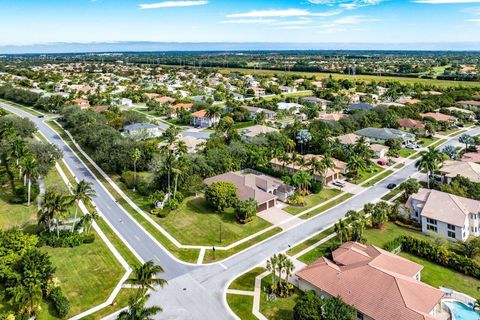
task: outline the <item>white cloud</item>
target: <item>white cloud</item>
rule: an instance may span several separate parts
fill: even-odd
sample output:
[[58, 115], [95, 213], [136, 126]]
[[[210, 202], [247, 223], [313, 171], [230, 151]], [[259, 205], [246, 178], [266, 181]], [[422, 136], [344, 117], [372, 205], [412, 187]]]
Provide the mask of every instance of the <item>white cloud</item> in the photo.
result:
[[352, 25], [367, 22], [380, 21], [377, 19], [369, 18], [364, 16], [358, 15], [353, 15], [351, 16], [347, 16], [337, 19], [333, 21], [333, 24], [338, 25]]
[[472, 22], [476, 23], [480, 22], [480, 19], [468, 19], [464, 21], [470, 22]]
[[270, 24], [275, 22], [278, 20], [272, 19], [236, 19], [234, 20], [228, 20], [222, 21], [219, 23], [230, 24]]
[[480, 3], [480, 0], [414, 0], [413, 2], [417, 3], [430, 4], [456, 4], [475, 3]]
[[166, 1], [157, 3], [145, 4], [141, 4], [139, 5], [140, 9], [154, 9], [163, 8], [180, 7], [199, 6], [208, 4], [208, 1], [198, 0], [193, 0], [189, 1]]
[[350, 10], [362, 7], [368, 6], [377, 5], [384, 1], [385, 0], [307, 0], [311, 3], [314, 4], [327, 5], [331, 6], [338, 5], [338, 7], [348, 10]]
[[284, 9], [278, 10], [274, 9], [270, 10], [253, 10], [248, 12], [240, 13], [230, 14], [225, 17], [230, 18], [252, 18], [273, 17], [294, 17], [313, 16], [317, 16], [324, 17], [336, 15], [342, 12], [338, 11], [314, 12], [307, 11], [309, 10], [290, 8], [292, 9]]

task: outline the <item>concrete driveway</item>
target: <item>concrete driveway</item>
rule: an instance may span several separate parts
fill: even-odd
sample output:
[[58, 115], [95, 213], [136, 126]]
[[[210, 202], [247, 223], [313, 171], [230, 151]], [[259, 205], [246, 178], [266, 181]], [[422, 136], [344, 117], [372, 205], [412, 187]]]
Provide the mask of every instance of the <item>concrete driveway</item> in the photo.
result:
[[355, 184], [351, 183], [348, 182], [344, 180], [339, 180], [345, 183], [345, 186], [342, 188], [336, 186], [331, 183], [333, 182], [331, 182], [326, 185], [330, 188], [340, 190], [349, 193], [354, 194], [358, 194], [364, 191], [366, 189], [365, 188]]
[[286, 212], [278, 207], [273, 207], [261, 212], [256, 215], [271, 223], [284, 229], [291, 227], [303, 221], [299, 218]]

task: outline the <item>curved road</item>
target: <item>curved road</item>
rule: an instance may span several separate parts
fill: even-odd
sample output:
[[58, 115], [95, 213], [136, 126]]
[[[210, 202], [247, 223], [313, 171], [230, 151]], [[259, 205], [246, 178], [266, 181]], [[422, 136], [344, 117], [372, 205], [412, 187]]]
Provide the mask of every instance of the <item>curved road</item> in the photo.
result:
[[[20, 109], [0, 103], [1, 107], [20, 116], [28, 118], [36, 124], [40, 132], [51, 142], [57, 145], [63, 152], [64, 159], [79, 180], [85, 180], [92, 183], [97, 195], [93, 200], [99, 211], [118, 232], [143, 261], [153, 260], [164, 268], [165, 273], [160, 276], [168, 280], [168, 285], [156, 292], [152, 292], [149, 303], [162, 306], [164, 311], [157, 316], [160, 319], [226, 319], [233, 318], [225, 302], [225, 288], [229, 281], [249, 269], [263, 262], [275, 253], [288, 249], [288, 245], [293, 245], [329, 227], [345, 215], [348, 210], [360, 210], [365, 203], [376, 201], [388, 192], [386, 185], [390, 183], [399, 184], [417, 172], [413, 164], [408, 165], [381, 182], [335, 207], [238, 254], [218, 263], [207, 265], [193, 265], [182, 263], [169, 254], [167, 250], [151, 236], [113, 199], [109, 193], [55, 131], [42, 121], [46, 120], [34, 116]], [[458, 138], [453, 138], [446, 144], [459, 145]], [[480, 134], [480, 128], [476, 128], [468, 132], [473, 135]]]

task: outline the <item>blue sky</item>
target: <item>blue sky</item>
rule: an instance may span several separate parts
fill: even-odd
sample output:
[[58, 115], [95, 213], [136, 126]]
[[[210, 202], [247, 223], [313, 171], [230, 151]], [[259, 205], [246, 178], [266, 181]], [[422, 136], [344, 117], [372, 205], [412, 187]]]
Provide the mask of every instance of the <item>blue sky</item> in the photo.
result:
[[158, 41], [187, 42], [307, 42], [311, 43], [328, 42], [390, 43], [399, 42], [460, 42], [469, 41], [480, 42], [480, 0], [239, 0], [173, 0], [167, 1], [149, 0], [0, 0], [0, 45], [60, 42]]

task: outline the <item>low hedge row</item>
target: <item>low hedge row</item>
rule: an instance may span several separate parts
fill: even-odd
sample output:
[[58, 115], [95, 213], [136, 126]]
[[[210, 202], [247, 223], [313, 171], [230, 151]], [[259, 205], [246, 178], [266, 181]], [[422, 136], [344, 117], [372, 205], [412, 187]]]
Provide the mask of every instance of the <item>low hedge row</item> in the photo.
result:
[[480, 280], [480, 264], [474, 260], [456, 253], [440, 245], [424, 240], [416, 238], [412, 236], [401, 236], [384, 245], [384, 250], [393, 251], [399, 247], [403, 251], [425, 259], [431, 262], [447, 267], [456, 271]]
[[58, 317], [62, 319], [66, 318], [70, 310], [70, 304], [68, 299], [64, 294], [60, 287], [56, 287], [51, 292], [49, 297], [53, 304], [53, 306], [56, 312]]
[[75, 247], [85, 243], [91, 243], [95, 241], [95, 236], [93, 233], [89, 234], [74, 232], [73, 233], [67, 230], [63, 230], [58, 233], [56, 231], [46, 232], [42, 232], [39, 236], [38, 246], [63, 247]]

